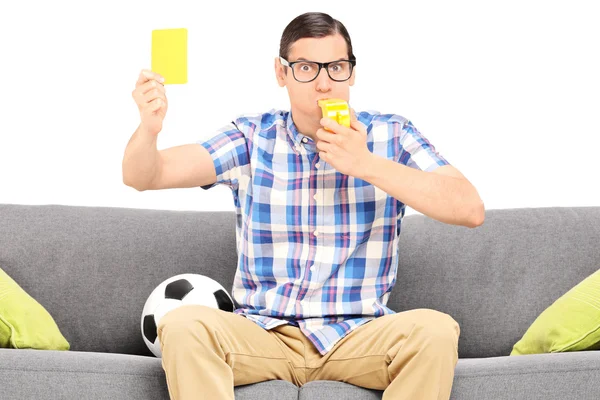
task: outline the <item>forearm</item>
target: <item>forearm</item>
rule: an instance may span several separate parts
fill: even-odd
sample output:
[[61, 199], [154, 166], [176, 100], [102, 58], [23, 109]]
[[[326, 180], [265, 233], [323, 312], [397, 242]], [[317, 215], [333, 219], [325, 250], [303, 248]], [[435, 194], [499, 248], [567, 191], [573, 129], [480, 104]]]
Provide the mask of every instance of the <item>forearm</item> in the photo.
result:
[[364, 169], [364, 174], [360, 178], [374, 185], [408, 206], [419, 212], [444, 223], [474, 227], [478, 224], [480, 219], [481, 201], [476, 190], [467, 180], [445, 175], [421, 171], [371, 153], [371, 160], [367, 163], [368, 167]]
[[147, 190], [154, 179], [158, 171], [159, 165], [159, 154], [157, 148], [157, 135], [147, 134], [140, 125], [133, 134], [126, 147], [122, 163], [123, 181], [126, 185], [141, 190]]

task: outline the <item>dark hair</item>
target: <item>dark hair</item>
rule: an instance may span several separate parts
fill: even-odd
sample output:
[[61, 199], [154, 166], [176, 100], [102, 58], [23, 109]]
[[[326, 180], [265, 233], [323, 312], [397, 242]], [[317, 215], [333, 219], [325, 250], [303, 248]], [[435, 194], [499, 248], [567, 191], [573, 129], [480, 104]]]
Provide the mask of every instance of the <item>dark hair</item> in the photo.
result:
[[329, 15], [321, 12], [308, 12], [294, 18], [283, 31], [280, 43], [279, 56], [287, 60], [291, 46], [298, 40], [302, 38], [319, 38], [340, 33], [346, 42], [348, 51], [348, 59], [355, 60], [352, 48], [351, 40], [348, 32], [343, 24]]

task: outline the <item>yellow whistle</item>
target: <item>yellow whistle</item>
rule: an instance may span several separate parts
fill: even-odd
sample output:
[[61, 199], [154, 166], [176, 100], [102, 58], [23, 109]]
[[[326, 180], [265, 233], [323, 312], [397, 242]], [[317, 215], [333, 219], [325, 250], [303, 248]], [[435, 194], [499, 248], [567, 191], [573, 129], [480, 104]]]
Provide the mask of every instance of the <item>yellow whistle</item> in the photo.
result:
[[[318, 104], [321, 108], [323, 117], [332, 119], [338, 123], [338, 124], [350, 127], [350, 112], [349, 107], [347, 102], [341, 99], [331, 98], [333, 99], [327, 99], [319, 100]], [[333, 132], [326, 128], [325, 129], [331, 132]]]

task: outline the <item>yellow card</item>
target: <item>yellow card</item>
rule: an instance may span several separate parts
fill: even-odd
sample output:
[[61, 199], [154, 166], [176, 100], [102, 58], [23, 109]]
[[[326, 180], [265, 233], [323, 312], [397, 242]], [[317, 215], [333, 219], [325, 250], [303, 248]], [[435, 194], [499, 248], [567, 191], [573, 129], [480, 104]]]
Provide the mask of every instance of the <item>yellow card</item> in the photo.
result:
[[182, 84], [187, 83], [187, 54], [188, 32], [186, 28], [178, 28], [174, 29], [167, 29], [153, 30], [152, 34], [151, 69], [165, 78], [164, 84]]

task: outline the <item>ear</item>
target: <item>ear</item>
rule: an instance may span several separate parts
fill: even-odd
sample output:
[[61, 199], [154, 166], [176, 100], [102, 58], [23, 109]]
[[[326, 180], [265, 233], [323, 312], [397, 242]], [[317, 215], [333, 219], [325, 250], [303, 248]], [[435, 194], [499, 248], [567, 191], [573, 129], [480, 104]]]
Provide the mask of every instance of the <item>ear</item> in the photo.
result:
[[284, 66], [280, 63], [279, 57], [275, 57], [274, 64], [274, 68], [277, 81], [277, 82], [280, 87], [284, 87], [286, 84], [286, 75], [284, 70]]
[[350, 77], [349, 81], [349, 85], [352, 86], [353, 86], [355, 82], [356, 72], [356, 68], [353, 68], [351, 77]]

